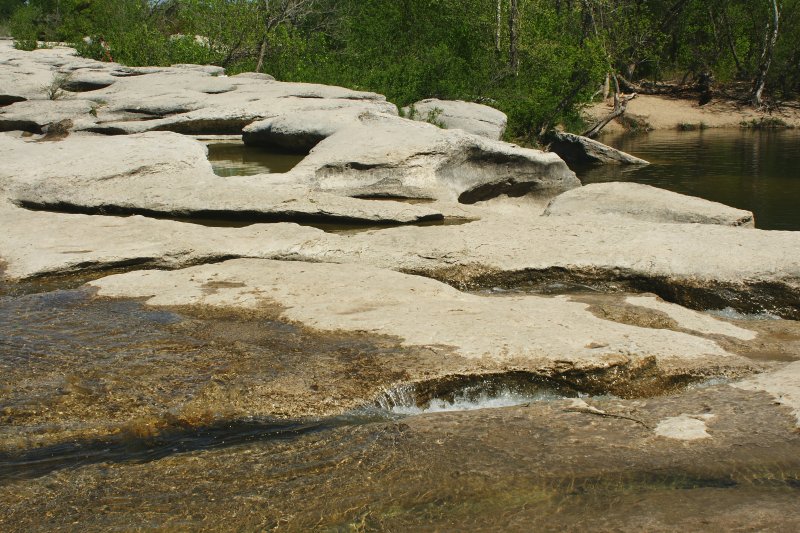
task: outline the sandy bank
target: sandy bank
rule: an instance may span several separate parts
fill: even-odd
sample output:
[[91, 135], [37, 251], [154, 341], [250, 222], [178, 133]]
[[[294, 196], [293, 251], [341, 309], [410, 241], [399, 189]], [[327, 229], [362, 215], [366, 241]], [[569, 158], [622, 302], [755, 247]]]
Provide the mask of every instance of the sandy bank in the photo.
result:
[[[699, 106], [696, 99], [680, 99], [663, 96], [639, 95], [636, 99], [632, 100], [624, 117], [645, 123], [653, 130], [688, 128], [738, 128], [745, 124], [765, 122], [780, 121], [791, 127], [800, 127], [800, 108], [782, 107], [771, 112], [762, 112], [734, 101], [714, 100], [703, 106]], [[608, 114], [612, 108], [609, 103], [601, 102], [592, 105], [586, 109], [587, 122], [592, 122]], [[607, 133], [623, 131], [624, 127], [619, 121], [613, 121], [603, 131]]]

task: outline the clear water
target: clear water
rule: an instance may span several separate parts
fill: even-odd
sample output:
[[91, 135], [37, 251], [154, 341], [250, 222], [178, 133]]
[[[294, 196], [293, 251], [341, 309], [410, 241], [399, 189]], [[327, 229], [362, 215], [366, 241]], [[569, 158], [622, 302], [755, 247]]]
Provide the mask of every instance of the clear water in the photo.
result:
[[600, 141], [652, 162], [648, 167], [623, 167], [611, 165], [575, 170], [584, 184], [613, 181], [629, 181], [646, 184], [689, 195], [696, 196], [754, 212], [756, 228], [776, 230], [800, 230], [800, 130], [759, 131], [710, 129], [698, 131], [659, 131], [635, 135], [603, 136]]
[[208, 158], [216, 175], [224, 177], [253, 175], [268, 173], [286, 173], [296, 166], [306, 156], [295, 154], [289, 154], [272, 152], [261, 148], [247, 146], [240, 142], [220, 142], [208, 144]]

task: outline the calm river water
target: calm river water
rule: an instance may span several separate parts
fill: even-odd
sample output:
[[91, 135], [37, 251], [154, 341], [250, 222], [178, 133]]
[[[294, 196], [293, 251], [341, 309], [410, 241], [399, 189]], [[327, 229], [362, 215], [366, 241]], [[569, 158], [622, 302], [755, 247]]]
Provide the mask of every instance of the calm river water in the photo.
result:
[[633, 181], [707, 199], [754, 212], [757, 227], [761, 229], [786, 230], [800, 230], [800, 130], [765, 131], [712, 129], [700, 131], [657, 131], [646, 134], [605, 136], [600, 141], [652, 162], [650, 166], [621, 168], [614, 165], [584, 169], [577, 172], [584, 184], [611, 181]]

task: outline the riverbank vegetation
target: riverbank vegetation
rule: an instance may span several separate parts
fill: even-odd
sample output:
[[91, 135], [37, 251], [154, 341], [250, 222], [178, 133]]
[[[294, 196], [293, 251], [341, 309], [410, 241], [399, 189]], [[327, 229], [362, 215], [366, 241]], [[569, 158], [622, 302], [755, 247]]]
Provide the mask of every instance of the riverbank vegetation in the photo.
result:
[[282, 80], [326, 83], [379, 92], [401, 106], [429, 97], [487, 102], [509, 114], [509, 136], [531, 141], [559, 122], [578, 127], [580, 106], [617, 89], [628, 92], [691, 93], [702, 100], [719, 86], [757, 107], [800, 94], [800, 0], [524, 0], [0, 0], [0, 20], [5, 20], [19, 48], [35, 48], [41, 42], [70, 42], [85, 56], [132, 65], [165, 65], [177, 63], [204, 63], [220, 65], [232, 72], [265, 71]]

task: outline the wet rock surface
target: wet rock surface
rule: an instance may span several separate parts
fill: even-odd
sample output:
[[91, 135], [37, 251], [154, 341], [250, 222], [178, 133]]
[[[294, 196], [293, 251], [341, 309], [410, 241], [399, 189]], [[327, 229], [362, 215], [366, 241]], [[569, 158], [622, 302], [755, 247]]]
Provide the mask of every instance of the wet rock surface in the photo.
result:
[[[583, 188], [559, 156], [495, 141], [501, 119], [466, 116], [453, 101], [437, 115], [451, 130], [401, 118], [384, 96], [335, 87], [279, 82], [266, 75], [227, 76], [218, 66], [129, 67], [79, 58], [68, 47], [22, 52], [0, 43], [0, 178], [0, 526], [5, 531], [73, 529], [289, 530], [614, 530], [735, 529], [796, 530], [800, 439], [800, 327], [800, 299], [800, 238], [795, 233], [755, 231], [748, 213], [669, 193], [614, 184]], [[309, 154], [286, 172], [216, 177], [201, 143], [185, 135], [241, 135], [250, 146]], [[362, 232], [334, 233], [282, 221], [357, 226]], [[69, 135], [39, 136], [70, 122]], [[43, 88], [56, 82], [53, 101]]]

